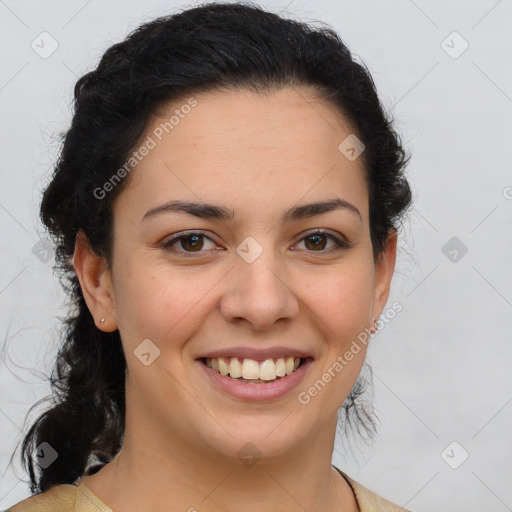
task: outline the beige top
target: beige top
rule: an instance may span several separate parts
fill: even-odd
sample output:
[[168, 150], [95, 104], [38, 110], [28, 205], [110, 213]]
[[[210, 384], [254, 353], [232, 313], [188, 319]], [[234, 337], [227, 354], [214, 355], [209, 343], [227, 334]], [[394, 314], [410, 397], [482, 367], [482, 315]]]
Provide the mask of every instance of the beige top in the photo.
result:
[[[59, 484], [44, 492], [30, 497], [9, 508], [6, 512], [114, 512], [106, 505], [84, 485]], [[361, 512], [410, 512], [405, 509], [394, 504], [384, 499], [350, 478], [337, 468], [335, 468], [345, 479], [352, 489]]]

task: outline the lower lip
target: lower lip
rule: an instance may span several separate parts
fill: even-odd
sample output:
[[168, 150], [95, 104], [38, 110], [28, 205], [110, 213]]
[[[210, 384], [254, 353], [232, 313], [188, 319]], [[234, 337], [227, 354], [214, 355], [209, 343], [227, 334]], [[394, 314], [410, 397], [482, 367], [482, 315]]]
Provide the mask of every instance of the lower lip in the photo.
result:
[[230, 396], [245, 400], [254, 401], [266, 401], [276, 399], [286, 395], [298, 387], [303, 380], [307, 371], [313, 362], [312, 358], [307, 358], [301, 366], [295, 371], [290, 374], [268, 383], [245, 383], [223, 375], [211, 369], [199, 360], [197, 362], [204, 372], [206, 376], [214, 386]]

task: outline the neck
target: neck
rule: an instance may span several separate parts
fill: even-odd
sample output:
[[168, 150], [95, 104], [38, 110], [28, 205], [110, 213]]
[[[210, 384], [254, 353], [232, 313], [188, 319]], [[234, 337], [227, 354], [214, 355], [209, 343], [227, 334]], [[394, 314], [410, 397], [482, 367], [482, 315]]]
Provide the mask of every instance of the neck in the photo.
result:
[[281, 512], [295, 512], [301, 509], [311, 512], [354, 512], [359, 510], [353, 494], [348, 484], [331, 465], [331, 461], [336, 427], [336, 418], [321, 432], [313, 432], [292, 450], [274, 457], [255, 458], [252, 464], [216, 453], [205, 454], [204, 450], [190, 439], [169, 439], [168, 435], [156, 435], [163, 430], [154, 425], [146, 425], [139, 415], [136, 421], [131, 421], [128, 413], [123, 447], [113, 461], [105, 466], [97, 474], [84, 477], [80, 482], [87, 487], [114, 511], [131, 512], [146, 510], [161, 512], [172, 510], [195, 512], [221, 511], [226, 512], [273, 510]]

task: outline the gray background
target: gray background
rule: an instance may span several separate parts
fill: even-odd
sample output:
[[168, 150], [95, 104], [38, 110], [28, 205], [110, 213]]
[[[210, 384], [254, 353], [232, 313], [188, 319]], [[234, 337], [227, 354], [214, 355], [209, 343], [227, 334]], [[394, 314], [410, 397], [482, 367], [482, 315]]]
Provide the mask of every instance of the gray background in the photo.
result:
[[[403, 0], [395, 1], [260, 1], [261, 6], [307, 21], [319, 20], [332, 24], [355, 55], [369, 66], [386, 109], [391, 112], [408, 150], [413, 156], [407, 173], [414, 189], [415, 205], [403, 229], [398, 264], [388, 305], [399, 300], [404, 309], [373, 338], [369, 358], [375, 372], [374, 403], [380, 418], [379, 436], [369, 447], [354, 439], [337, 443], [332, 462], [358, 481], [391, 500], [415, 511], [512, 511], [512, 379], [511, 364], [512, 252], [512, 0], [450, 1]], [[43, 378], [51, 370], [56, 351], [58, 318], [65, 314], [65, 298], [51, 268], [54, 261], [32, 251], [46, 237], [37, 217], [41, 190], [47, 182], [58, 150], [58, 135], [70, 124], [72, 88], [78, 77], [94, 67], [105, 50], [145, 20], [194, 4], [169, 1], [28, 1], [0, 0], [0, 186], [0, 286], [2, 362], [0, 369], [0, 510], [30, 495], [16, 454], [12, 467], [7, 464], [18, 440], [43, 407], [35, 408], [23, 425], [29, 407], [50, 392]], [[56, 52], [44, 59], [30, 45], [45, 30], [59, 43]]]

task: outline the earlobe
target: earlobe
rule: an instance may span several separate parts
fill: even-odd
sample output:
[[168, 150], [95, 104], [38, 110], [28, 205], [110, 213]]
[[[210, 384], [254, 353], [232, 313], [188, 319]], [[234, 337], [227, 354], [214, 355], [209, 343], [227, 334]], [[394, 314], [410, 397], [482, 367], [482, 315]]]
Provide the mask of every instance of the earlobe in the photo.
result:
[[396, 260], [397, 233], [395, 229], [391, 229], [389, 232], [385, 247], [379, 256], [378, 260], [375, 264], [375, 286], [374, 305], [373, 316], [378, 317], [384, 308], [389, 296], [392, 278]]
[[105, 258], [95, 254], [89, 243], [86, 235], [80, 230], [77, 234], [73, 259], [73, 265], [78, 277], [84, 298], [98, 328], [103, 331], [109, 332], [117, 329], [117, 322], [115, 314], [115, 302], [111, 276]]

